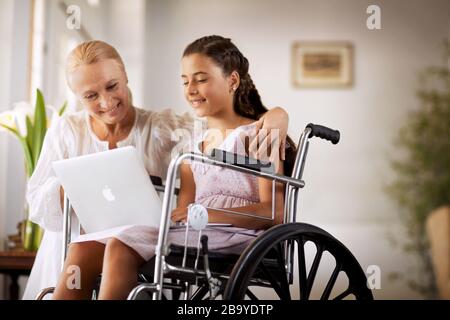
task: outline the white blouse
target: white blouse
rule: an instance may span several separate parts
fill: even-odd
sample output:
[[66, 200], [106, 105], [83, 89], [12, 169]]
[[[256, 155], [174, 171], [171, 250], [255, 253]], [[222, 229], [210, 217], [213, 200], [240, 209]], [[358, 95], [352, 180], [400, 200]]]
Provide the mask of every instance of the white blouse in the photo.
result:
[[[34, 299], [36, 295], [41, 289], [55, 285], [61, 269], [62, 235], [63, 218], [60, 201], [60, 185], [52, 168], [53, 161], [109, 150], [108, 142], [100, 140], [93, 132], [90, 125], [88, 112], [84, 111], [65, 115], [47, 131], [39, 160], [34, 172], [28, 183], [27, 195], [30, 211], [30, 219], [45, 229], [44, 236], [37, 254], [35, 262], [27, 284], [23, 299]], [[166, 110], [159, 112], [148, 111], [136, 108], [135, 122], [127, 138], [117, 143], [118, 147], [134, 145], [142, 156], [144, 163], [149, 174], [161, 177], [164, 179], [175, 147], [181, 142], [184, 135], [193, 131], [194, 120], [187, 112], [183, 115], [177, 115], [170, 110]]]

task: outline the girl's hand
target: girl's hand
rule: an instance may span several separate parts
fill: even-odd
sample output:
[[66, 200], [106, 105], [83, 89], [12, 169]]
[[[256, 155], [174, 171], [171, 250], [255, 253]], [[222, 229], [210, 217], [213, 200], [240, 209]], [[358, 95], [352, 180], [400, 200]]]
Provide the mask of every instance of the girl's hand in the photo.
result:
[[249, 154], [254, 157], [261, 160], [269, 160], [276, 163], [278, 159], [285, 160], [285, 149], [289, 117], [285, 110], [279, 107], [275, 107], [267, 112], [258, 120], [256, 129], [258, 132], [255, 138], [251, 142], [249, 148]]
[[185, 223], [187, 219], [188, 212], [188, 208], [186, 207], [180, 207], [182, 208], [177, 208], [172, 211], [172, 213], [171, 218], [173, 222], [176, 222], [181, 221]]

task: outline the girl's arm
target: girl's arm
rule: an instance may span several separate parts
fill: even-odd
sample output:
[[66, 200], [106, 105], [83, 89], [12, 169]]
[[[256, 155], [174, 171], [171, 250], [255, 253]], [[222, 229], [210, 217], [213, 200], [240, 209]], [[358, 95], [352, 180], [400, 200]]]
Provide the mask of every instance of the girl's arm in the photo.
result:
[[[229, 223], [236, 227], [251, 229], [266, 229], [274, 225], [281, 223], [283, 219], [284, 197], [284, 185], [277, 182], [275, 190], [275, 201], [276, 203], [274, 221], [260, 219], [252, 217], [246, 217], [233, 214], [229, 214], [213, 209], [208, 209], [209, 217], [209, 223]], [[264, 217], [271, 218], [272, 214], [272, 181], [258, 177], [260, 202], [249, 206], [230, 208], [223, 208], [232, 211], [250, 214], [255, 214]], [[188, 166], [182, 177], [178, 208], [172, 212], [172, 221], [186, 221], [187, 213], [187, 206], [191, 203], [195, 201], [195, 185], [192, 174]], [[282, 174], [283, 170], [281, 165], [278, 173]], [[191, 179], [191, 181], [186, 181], [186, 178]], [[183, 183], [183, 177], [185, 181]]]
[[[189, 164], [183, 163], [180, 167], [180, 189], [179, 194], [177, 200], [177, 209], [173, 210], [173, 214], [176, 212], [180, 212], [185, 209], [187, 209], [187, 206], [195, 201], [195, 187], [196, 189], [195, 183], [191, 169]], [[173, 221], [178, 221], [177, 219]]]
[[[281, 183], [276, 183], [275, 192], [275, 213], [273, 221], [260, 219], [252, 217], [246, 217], [233, 214], [229, 214], [212, 209], [208, 210], [210, 223], [231, 223], [233, 226], [250, 229], [266, 229], [278, 224], [282, 223], [283, 219], [284, 197], [284, 185]], [[229, 210], [249, 214], [254, 214], [263, 217], [271, 218], [272, 214], [272, 181], [264, 178], [258, 178], [260, 202], [252, 205], [242, 207], [230, 208], [223, 208]], [[281, 164], [278, 173], [281, 174], [283, 173], [282, 165]]]

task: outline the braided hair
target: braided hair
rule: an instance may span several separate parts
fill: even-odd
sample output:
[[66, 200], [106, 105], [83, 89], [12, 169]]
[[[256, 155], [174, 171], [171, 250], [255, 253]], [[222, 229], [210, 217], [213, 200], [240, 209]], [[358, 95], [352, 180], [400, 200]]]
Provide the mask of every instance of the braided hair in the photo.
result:
[[[260, 96], [249, 73], [249, 63], [247, 59], [231, 41], [231, 39], [216, 35], [211, 35], [200, 38], [189, 44], [185, 49], [183, 53], [183, 58], [192, 54], [201, 54], [208, 57], [213, 60], [215, 64], [221, 68], [224, 75], [229, 76], [234, 70], [240, 75], [240, 83], [234, 95], [233, 106], [234, 111], [239, 115], [250, 119], [257, 120], [269, 110], [263, 104]], [[291, 138], [287, 136], [287, 143], [285, 167], [285, 173], [290, 175], [295, 158], [295, 145]]]

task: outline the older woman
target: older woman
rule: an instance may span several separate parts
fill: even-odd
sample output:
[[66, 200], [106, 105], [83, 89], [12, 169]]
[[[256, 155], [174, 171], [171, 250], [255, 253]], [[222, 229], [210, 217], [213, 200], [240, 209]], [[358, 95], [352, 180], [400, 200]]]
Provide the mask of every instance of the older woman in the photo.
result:
[[[80, 44], [69, 54], [67, 62], [67, 83], [84, 107], [82, 111], [65, 116], [48, 131], [37, 167], [29, 182], [27, 196], [30, 206], [30, 217], [46, 231], [25, 291], [23, 299], [33, 299], [40, 290], [46, 287], [56, 286], [55, 298], [89, 298], [94, 278], [81, 277], [81, 290], [62, 290], [70, 274], [65, 272], [70, 265], [82, 265], [95, 271], [88, 274], [103, 274], [99, 298], [124, 298], [136, 281], [135, 273], [140, 264], [144, 262], [143, 258], [116, 237], [109, 238], [104, 241], [93, 241], [71, 244], [64, 268], [64, 271], [57, 286], [57, 279], [61, 271], [62, 231], [62, 213], [61, 206], [63, 191], [51, 167], [53, 161], [130, 145], [135, 146], [142, 156], [143, 161], [149, 174], [164, 177], [171, 157], [171, 152], [177, 142], [172, 140], [172, 133], [177, 129], [193, 130], [193, 118], [187, 114], [178, 116], [169, 110], [156, 112], [139, 109], [132, 105], [131, 94], [127, 85], [128, 79], [122, 59], [113, 47], [101, 41], [93, 41]], [[259, 123], [264, 129], [280, 128], [284, 138], [287, 129], [288, 115], [280, 108], [275, 108], [264, 115]]]

